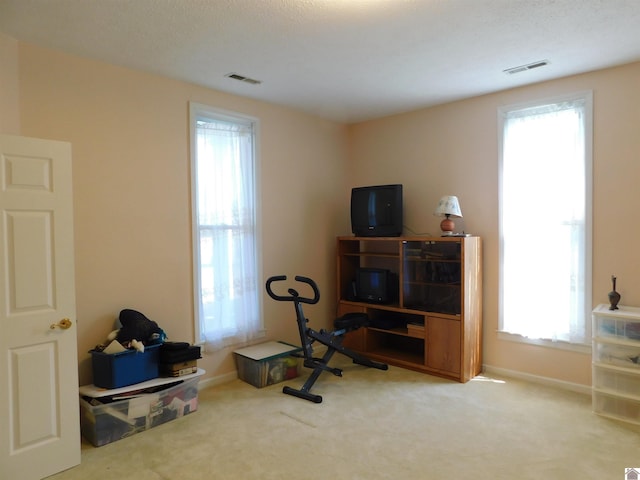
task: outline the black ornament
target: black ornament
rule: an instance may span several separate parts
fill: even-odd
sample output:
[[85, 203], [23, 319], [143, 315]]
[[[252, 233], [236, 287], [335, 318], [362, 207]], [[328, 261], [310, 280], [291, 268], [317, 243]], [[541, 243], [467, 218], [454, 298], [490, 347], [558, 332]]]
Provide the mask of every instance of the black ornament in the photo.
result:
[[612, 283], [613, 289], [608, 295], [609, 300], [610, 304], [609, 310], [617, 310], [618, 308], [618, 304], [621, 298], [621, 296], [616, 290], [616, 278], [613, 274], [611, 278], [612, 279]]

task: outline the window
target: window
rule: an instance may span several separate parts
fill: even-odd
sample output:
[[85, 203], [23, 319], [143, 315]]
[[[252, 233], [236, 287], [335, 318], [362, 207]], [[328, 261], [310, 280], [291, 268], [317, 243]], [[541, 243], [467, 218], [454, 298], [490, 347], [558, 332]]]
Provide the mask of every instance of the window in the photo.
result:
[[245, 343], [262, 335], [261, 308], [261, 285], [258, 255], [257, 201], [256, 120], [210, 109], [201, 105], [190, 104], [192, 163], [192, 195], [194, 258], [194, 297], [197, 340], [215, 349], [234, 344]]
[[592, 96], [588, 93], [534, 105], [507, 107], [500, 110], [501, 157], [500, 177], [500, 331], [545, 344], [549, 341], [587, 344], [590, 333], [591, 273], [591, 125]]

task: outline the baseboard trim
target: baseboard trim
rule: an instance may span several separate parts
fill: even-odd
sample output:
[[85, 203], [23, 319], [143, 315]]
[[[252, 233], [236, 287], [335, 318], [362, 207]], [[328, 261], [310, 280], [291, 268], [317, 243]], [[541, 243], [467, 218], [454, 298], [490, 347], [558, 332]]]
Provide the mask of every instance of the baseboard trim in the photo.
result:
[[[507, 377], [558, 388], [586, 395], [591, 396], [592, 390], [590, 386], [560, 380], [547, 377], [538, 376], [521, 372], [488, 365], [483, 365], [483, 372], [487, 374]], [[328, 348], [324, 345], [313, 345], [314, 354], [322, 355]]]
[[203, 390], [203, 389], [227, 383], [234, 380], [238, 378], [237, 371], [233, 370], [235, 371], [225, 374], [200, 380], [198, 384], [198, 390]]
[[560, 380], [547, 377], [539, 376], [521, 372], [488, 365], [484, 365], [483, 370], [484, 374], [502, 376], [527, 381], [531, 383], [535, 383], [571, 391], [591, 396], [592, 391], [590, 386]]
[[[592, 390], [590, 386], [583, 385], [551, 378], [534, 375], [513, 370], [496, 367], [489, 365], [483, 365], [483, 374], [501, 376], [554, 387], [590, 396], [592, 394]], [[198, 389], [201, 390], [207, 388], [224, 384], [234, 380], [238, 378], [237, 371], [235, 371], [221, 375], [200, 380], [198, 384]], [[328, 349], [323, 345], [314, 345], [314, 354], [321, 354]]]

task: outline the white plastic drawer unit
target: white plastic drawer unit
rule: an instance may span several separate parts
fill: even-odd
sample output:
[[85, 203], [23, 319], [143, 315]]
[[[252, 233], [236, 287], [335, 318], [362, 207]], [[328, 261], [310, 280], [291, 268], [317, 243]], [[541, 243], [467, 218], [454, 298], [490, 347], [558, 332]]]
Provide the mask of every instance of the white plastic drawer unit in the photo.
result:
[[593, 368], [593, 411], [598, 414], [640, 425], [640, 308], [635, 307], [619, 306], [618, 310], [609, 310], [609, 305], [603, 304], [593, 309], [593, 350], [592, 354]]
[[640, 368], [640, 308], [622, 306], [617, 310], [609, 310], [609, 305], [601, 304], [593, 312], [593, 360], [596, 364], [600, 363], [630, 368]]
[[640, 343], [636, 346], [610, 343], [603, 341], [596, 341], [594, 346], [593, 355], [593, 359], [596, 364], [602, 363], [603, 364], [614, 365], [627, 368], [634, 368], [638, 369], [640, 374]]
[[640, 400], [636, 400], [600, 392], [595, 391], [593, 397], [593, 411], [598, 414], [604, 416], [636, 424], [640, 424]]
[[593, 370], [593, 388], [598, 391], [607, 392], [611, 392], [620, 395], [627, 396], [631, 398], [635, 398], [640, 402], [640, 372], [631, 371], [613, 366], [595, 364]]
[[593, 333], [596, 338], [608, 338], [616, 340], [626, 340], [637, 341], [640, 345], [640, 308], [628, 307], [622, 307], [618, 310], [611, 311], [608, 306], [603, 304], [598, 306], [593, 312], [594, 322], [594, 329]]

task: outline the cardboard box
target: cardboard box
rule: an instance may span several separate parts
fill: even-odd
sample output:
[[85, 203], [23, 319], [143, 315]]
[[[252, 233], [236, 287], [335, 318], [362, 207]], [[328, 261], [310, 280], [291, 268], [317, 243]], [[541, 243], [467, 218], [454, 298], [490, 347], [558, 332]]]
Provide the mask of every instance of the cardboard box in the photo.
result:
[[161, 344], [146, 346], [144, 352], [139, 352], [136, 350], [127, 350], [123, 352], [109, 354], [95, 351], [91, 351], [92, 358], [93, 380], [94, 385], [102, 388], [113, 389], [131, 385], [155, 378], [159, 376], [158, 358]]
[[256, 387], [260, 388], [293, 378], [297, 377], [299, 373], [299, 358], [291, 355], [302, 352], [302, 348], [276, 341], [262, 343], [234, 351], [238, 375], [240, 379]]
[[[160, 379], [157, 385], [140, 390], [124, 391], [125, 389], [98, 391], [93, 385], [80, 387], [80, 423], [83, 437], [96, 447], [110, 443], [154, 427], [196, 411], [198, 406], [198, 386], [199, 376], [205, 372], [199, 369], [199, 372], [184, 379]], [[82, 393], [95, 394], [95, 392], [102, 396], [92, 397]], [[154, 393], [144, 393], [145, 389]]]

